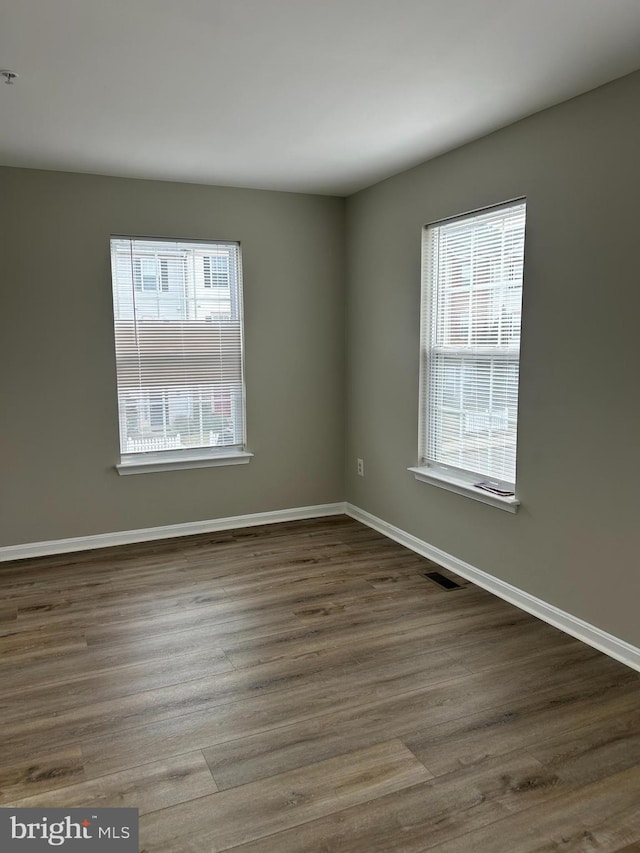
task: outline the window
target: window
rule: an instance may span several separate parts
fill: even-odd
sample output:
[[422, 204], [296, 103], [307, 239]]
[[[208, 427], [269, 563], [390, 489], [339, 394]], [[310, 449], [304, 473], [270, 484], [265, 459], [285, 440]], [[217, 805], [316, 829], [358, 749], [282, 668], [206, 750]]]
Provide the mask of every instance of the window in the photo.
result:
[[203, 257], [203, 279], [204, 287], [209, 288], [227, 288], [230, 286], [229, 277], [229, 263], [227, 255], [223, 253]]
[[[249, 461], [251, 455], [244, 450], [245, 437], [240, 252], [238, 243], [210, 243], [124, 238], [111, 239], [111, 254], [121, 458], [118, 470], [122, 473]], [[203, 272], [207, 260], [210, 279], [224, 269], [225, 287], [203, 288]]]
[[483, 482], [481, 491], [515, 504], [519, 356], [526, 203], [516, 202], [427, 226], [423, 234], [422, 318], [421, 353], [419, 468], [413, 472], [429, 470], [436, 479], [459, 481], [469, 489], [481, 490], [475, 484]]
[[135, 289], [138, 291], [168, 292], [169, 288], [169, 283], [168, 260], [154, 257], [141, 257], [134, 258], [133, 268], [134, 270], [134, 279]]

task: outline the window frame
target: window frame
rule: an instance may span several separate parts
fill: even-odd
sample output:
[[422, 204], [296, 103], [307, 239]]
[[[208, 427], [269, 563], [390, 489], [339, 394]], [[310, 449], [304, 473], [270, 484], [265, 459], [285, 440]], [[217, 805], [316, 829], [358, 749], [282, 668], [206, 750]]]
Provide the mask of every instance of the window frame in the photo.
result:
[[[233, 264], [229, 261], [229, 270], [234, 269], [234, 282], [229, 281], [230, 296], [232, 303], [232, 314], [236, 314], [240, 332], [240, 381], [237, 393], [232, 393], [232, 404], [234, 408], [241, 407], [241, 441], [232, 445], [193, 447], [156, 451], [128, 452], [122, 450], [122, 424], [123, 412], [119, 410], [118, 431], [120, 438], [120, 460], [114, 467], [122, 475], [248, 463], [254, 455], [246, 449], [246, 397], [242, 257], [242, 247], [240, 241], [149, 236], [126, 234], [111, 234], [110, 238], [111, 284], [114, 309], [114, 335], [118, 318], [116, 313], [121, 297], [116, 281], [117, 274], [113, 262], [116, 241], [147, 242], [154, 244], [192, 244], [194, 264], [198, 246], [233, 246], [236, 251]], [[150, 296], [155, 292], [158, 297], [165, 293], [170, 293], [170, 262], [175, 258], [163, 256], [157, 249], [153, 257], [156, 261], [156, 291], [143, 288], [142, 264], [132, 265], [131, 292], [134, 306], [137, 295], [146, 294]], [[192, 283], [194, 293], [189, 297], [185, 277], [185, 305], [190, 299], [197, 306], [197, 283], [195, 277]], [[125, 401], [124, 417], [128, 417], [132, 405]], [[151, 399], [141, 400], [140, 405], [150, 407]], [[169, 392], [165, 389], [162, 393], [165, 407]], [[120, 386], [116, 384], [117, 394], [121, 392]], [[149, 398], [150, 392], [144, 392]]]
[[[438, 288], [438, 282], [434, 287], [427, 269], [428, 244], [430, 229], [442, 225], [459, 222], [488, 213], [521, 206], [525, 207], [525, 244], [526, 235], [527, 197], [519, 197], [454, 216], [431, 222], [423, 226], [421, 234], [421, 248], [422, 252], [420, 302], [420, 352], [418, 414], [418, 465], [410, 468], [416, 479], [505, 510], [515, 513], [520, 505], [516, 490], [518, 484], [496, 479], [486, 473], [460, 468], [431, 458], [430, 447], [433, 426], [429, 423], [429, 413], [431, 409], [431, 383], [433, 354], [440, 346], [444, 359], [448, 356], [468, 359], [471, 364], [489, 361], [491, 365], [500, 360], [515, 362], [518, 367], [518, 383], [517, 394], [519, 398], [520, 339], [516, 350], [498, 345], [479, 352], [462, 348], [458, 353], [453, 347], [447, 350], [441, 345], [433, 345], [434, 297]], [[502, 495], [477, 487], [478, 481], [489, 481], [502, 491], [513, 491], [508, 495]], [[522, 267], [523, 277], [518, 287], [521, 300], [523, 291], [525, 246], [523, 245]], [[517, 419], [516, 421], [516, 458], [517, 454]], [[471, 314], [468, 321], [473, 322]]]

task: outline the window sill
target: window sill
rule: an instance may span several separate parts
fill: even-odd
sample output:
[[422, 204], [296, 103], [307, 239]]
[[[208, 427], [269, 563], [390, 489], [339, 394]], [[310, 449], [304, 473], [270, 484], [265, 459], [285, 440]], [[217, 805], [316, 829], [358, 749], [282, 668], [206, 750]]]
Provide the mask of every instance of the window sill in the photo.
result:
[[473, 499], [497, 508], [513, 513], [517, 513], [520, 502], [516, 497], [503, 496], [494, 494], [480, 489], [462, 477], [428, 467], [412, 467], [408, 469], [418, 480]]
[[146, 454], [133, 454], [129, 457], [123, 457], [120, 463], [115, 466], [120, 475], [140, 474], [184, 469], [234, 465], [248, 463], [254, 455], [250, 452], [233, 449], [224, 452], [208, 453], [204, 451], [189, 453], [172, 454], [168, 453]]

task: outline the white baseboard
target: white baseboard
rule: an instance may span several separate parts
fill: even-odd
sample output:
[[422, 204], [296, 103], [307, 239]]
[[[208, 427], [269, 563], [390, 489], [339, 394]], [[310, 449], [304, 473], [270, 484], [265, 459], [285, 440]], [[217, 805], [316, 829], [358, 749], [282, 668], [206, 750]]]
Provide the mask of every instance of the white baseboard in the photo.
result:
[[337, 503], [285, 509], [230, 517], [109, 533], [0, 547], [0, 562], [71, 552], [192, 535], [245, 527], [345, 514], [345, 503]]
[[346, 514], [415, 552], [446, 568], [514, 605], [634, 669], [640, 671], [640, 649], [520, 589], [485, 572], [351, 504], [347, 503], [345, 507]]
[[0, 562], [179, 537], [245, 527], [345, 514], [377, 531], [400, 544], [446, 568], [518, 607], [640, 672], [640, 649], [510, 584], [495, 577], [351, 504], [338, 503], [294, 508], [171, 525], [0, 547]]

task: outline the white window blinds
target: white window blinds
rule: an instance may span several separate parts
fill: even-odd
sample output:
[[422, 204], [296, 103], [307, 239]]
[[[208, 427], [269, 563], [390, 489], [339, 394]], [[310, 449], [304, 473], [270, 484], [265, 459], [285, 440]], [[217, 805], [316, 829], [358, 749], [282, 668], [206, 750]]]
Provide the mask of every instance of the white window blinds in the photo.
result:
[[508, 488], [515, 486], [520, 334], [526, 204], [518, 202], [428, 226], [423, 235], [420, 464], [447, 469], [452, 468], [490, 479]]
[[244, 447], [244, 414], [241, 275], [238, 243], [211, 243], [122, 238], [111, 239], [111, 254], [121, 455], [175, 451], [176, 455], [198, 448]]

